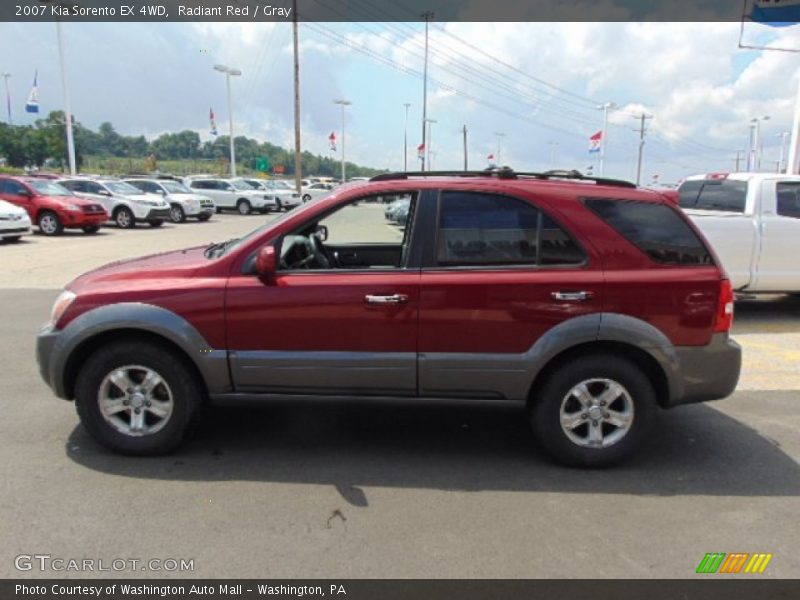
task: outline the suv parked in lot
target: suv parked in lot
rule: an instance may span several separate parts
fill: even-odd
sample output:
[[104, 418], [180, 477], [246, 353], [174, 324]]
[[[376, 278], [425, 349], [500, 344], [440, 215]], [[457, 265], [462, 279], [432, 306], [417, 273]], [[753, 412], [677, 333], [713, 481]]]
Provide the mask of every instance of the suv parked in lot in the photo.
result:
[[169, 216], [169, 206], [164, 199], [158, 196], [143, 193], [138, 189], [122, 181], [110, 179], [68, 178], [58, 182], [73, 192], [101, 203], [117, 226], [124, 229], [135, 228], [137, 221], [145, 221], [153, 227], [160, 227]]
[[[37, 354], [42, 376], [59, 397], [75, 400], [83, 425], [100, 443], [125, 454], [153, 454], [175, 449], [198, 406], [208, 401], [221, 404], [288, 397], [298, 401], [310, 397], [479, 402], [525, 408], [535, 433], [547, 453], [568, 464], [604, 467], [630, 455], [647, 434], [658, 409], [726, 397], [734, 390], [740, 370], [740, 348], [729, 337], [734, 305], [730, 283], [702, 236], [676, 206], [657, 193], [637, 189], [631, 184], [564, 173], [522, 174], [505, 169], [448, 176], [391, 173], [336, 190], [329, 196], [285, 214], [240, 239], [108, 265], [75, 279], [56, 300], [49, 323], [38, 333]], [[378, 198], [411, 198], [405, 226], [387, 226]]]
[[65, 228], [78, 228], [89, 234], [96, 233], [108, 217], [102, 205], [73, 195], [70, 191], [50, 180], [44, 178], [0, 177], [0, 198], [26, 210], [32, 222], [36, 223], [41, 233], [49, 236], [60, 235]]
[[255, 189], [260, 190], [269, 195], [273, 196], [276, 210], [289, 210], [297, 206], [301, 203], [300, 194], [297, 193], [294, 188], [287, 187], [282, 181], [270, 180], [263, 180], [247, 178], [242, 178], [243, 181]]
[[144, 193], [161, 196], [169, 203], [170, 209], [169, 215], [172, 222], [177, 223], [185, 222], [187, 217], [196, 218], [200, 221], [208, 221], [215, 212], [215, 206], [213, 200], [209, 197], [195, 193], [181, 182], [169, 179], [129, 179], [124, 181]]
[[241, 214], [246, 215], [256, 210], [262, 213], [266, 213], [271, 209], [277, 209], [277, 204], [273, 196], [265, 193], [240, 180], [233, 180], [206, 178], [188, 178], [185, 182], [190, 188], [211, 197], [214, 201], [218, 213], [225, 209], [235, 209]]

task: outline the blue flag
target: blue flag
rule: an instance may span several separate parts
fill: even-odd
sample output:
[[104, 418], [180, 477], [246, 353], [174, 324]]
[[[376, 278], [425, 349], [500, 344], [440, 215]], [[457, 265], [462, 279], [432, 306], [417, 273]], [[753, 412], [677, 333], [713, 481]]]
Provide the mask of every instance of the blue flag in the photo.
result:
[[794, 25], [800, 22], [800, 0], [754, 0], [753, 8], [749, 17], [752, 21], [775, 27], [781, 27]]
[[36, 71], [34, 78], [33, 85], [29, 94], [25, 107], [26, 112], [31, 113], [39, 113], [39, 101], [37, 80], [38, 78], [38, 71]]

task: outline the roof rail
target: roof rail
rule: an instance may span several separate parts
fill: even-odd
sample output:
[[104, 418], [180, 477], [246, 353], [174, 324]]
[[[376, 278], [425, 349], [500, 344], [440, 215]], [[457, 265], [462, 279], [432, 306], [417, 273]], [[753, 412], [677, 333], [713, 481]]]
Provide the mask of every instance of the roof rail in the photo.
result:
[[583, 175], [578, 170], [552, 170], [544, 172], [517, 172], [507, 166], [499, 168], [491, 168], [480, 171], [437, 171], [384, 173], [373, 177], [369, 181], [381, 181], [402, 180], [417, 177], [463, 177], [467, 178], [474, 177], [495, 177], [502, 179], [532, 178], [545, 180], [556, 179], [562, 179], [594, 182], [595, 184], [631, 188], [636, 188], [636, 185], [628, 181]]

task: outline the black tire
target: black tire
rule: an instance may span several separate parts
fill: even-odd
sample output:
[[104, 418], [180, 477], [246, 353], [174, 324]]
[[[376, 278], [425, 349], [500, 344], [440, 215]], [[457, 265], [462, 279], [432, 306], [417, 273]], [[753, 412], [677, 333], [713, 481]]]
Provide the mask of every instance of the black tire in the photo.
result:
[[57, 214], [51, 211], [43, 211], [39, 216], [37, 224], [41, 233], [47, 236], [57, 236], [63, 234], [64, 226]]
[[164, 224], [164, 220], [158, 219], [152, 219], [154, 220], [149, 220], [148, 222], [151, 227], [156, 228], [160, 227]]
[[5, 238], [4, 238], [6, 242], [11, 243], [18, 243], [21, 239], [22, 236], [10, 236]]
[[308, 194], [302, 196], [302, 200], [304, 203], [309, 201], [311, 200], [311, 196]]
[[95, 234], [99, 231], [100, 227], [98, 226], [86, 226], [82, 228], [82, 230], [85, 234]]
[[[118, 453], [141, 456], [163, 454], [174, 450], [181, 442], [194, 413], [202, 403], [203, 391], [196, 382], [190, 370], [180, 358], [158, 345], [142, 341], [121, 341], [102, 347], [89, 357], [80, 370], [76, 381], [75, 392], [77, 412], [84, 427], [97, 442]], [[157, 372], [166, 383], [173, 396], [173, 411], [161, 429], [151, 434], [134, 436], [119, 431], [105, 419], [100, 409], [99, 396], [103, 379], [114, 370], [129, 365], [135, 365], [149, 368]]]
[[211, 215], [209, 214], [203, 214], [198, 216], [198, 220], [201, 222], [205, 222], [209, 220], [211, 217]]
[[[529, 413], [535, 437], [546, 452], [557, 461], [570, 466], [600, 468], [612, 466], [631, 456], [652, 427], [657, 407], [656, 396], [650, 381], [640, 368], [627, 360], [606, 354], [596, 354], [579, 357], [561, 366], [550, 375], [531, 402]], [[577, 398], [565, 399], [570, 391], [582, 382], [597, 379], [607, 379], [619, 383], [627, 392], [633, 407], [633, 419], [627, 432], [617, 441], [605, 447], [587, 447], [571, 440], [561, 425], [561, 413], [562, 403], [577, 402]], [[584, 430], [588, 436], [593, 422], [590, 417], [574, 429], [579, 436]], [[617, 430], [599, 419], [598, 426], [601, 432]], [[618, 410], [625, 398], [614, 401], [607, 409]], [[584, 408], [578, 408], [582, 418], [583, 412]]]
[[239, 199], [236, 205], [238, 213], [242, 215], [247, 215], [251, 214], [252, 210], [251, 204], [248, 200], [244, 199]]
[[216, 207], [216, 214], [221, 214], [223, 212], [221, 207]]
[[170, 206], [170, 220], [174, 223], [182, 223], [186, 221], [186, 216], [185, 212], [182, 207], [178, 204], [174, 204]]
[[128, 208], [124, 206], [120, 206], [114, 211], [113, 218], [117, 226], [122, 229], [133, 229], [136, 225], [136, 220], [132, 211]]

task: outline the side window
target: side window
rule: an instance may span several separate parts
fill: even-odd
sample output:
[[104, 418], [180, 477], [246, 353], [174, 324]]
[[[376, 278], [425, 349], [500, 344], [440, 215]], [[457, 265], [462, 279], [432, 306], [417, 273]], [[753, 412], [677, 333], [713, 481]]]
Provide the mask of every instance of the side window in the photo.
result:
[[73, 192], [84, 192], [86, 191], [83, 185], [83, 182], [77, 181], [65, 181], [60, 184], [64, 187]]
[[104, 189], [102, 186], [94, 182], [83, 182], [83, 191], [87, 193], [96, 194], [100, 194]]
[[729, 180], [706, 180], [703, 185], [699, 193], [695, 206], [696, 209], [730, 212], [740, 213], [744, 213], [746, 204], [747, 186], [747, 181]]
[[439, 229], [437, 237], [437, 263], [442, 266], [521, 265], [570, 265], [582, 263], [585, 258], [584, 253], [569, 235], [550, 218], [526, 202], [505, 196], [470, 192], [442, 192], [440, 204]]
[[190, 187], [194, 189], [211, 189], [207, 182], [205, 181], [191, 181], [190, 183]]
[[680, 199], [679, 203], [682, 208], [694, 208], [697, 202], [698, 195], [703, 186], [703, 180], [688, 180], [681, 184], [678, 190]]
[[781, 216], [800, 219], [800, 182], [777, 182], [777, 214]]
[[362, 198], [345, 206], [321, 220], [319, 224], [326, 227], [328, 231], [328, 237], [324, 244], [333, 246], [390, 244], [398, 245], [403, 243], [413, 214], [414, 197], [411, 193], [383, 196], [388, 205], [381, 205], [376, 198]]
[[5, 180], [4, 193], [17, 196], [21, 195], [27, 190], [23, 185], [16, 181], [10, 180]]
[[704, 244], [678, 212], [667, 205], [648, 202], [608, 199], [586, 199], [586, 205], [602, 219], [656, 262], [673, 265], [709, 265], [714, 263]]

